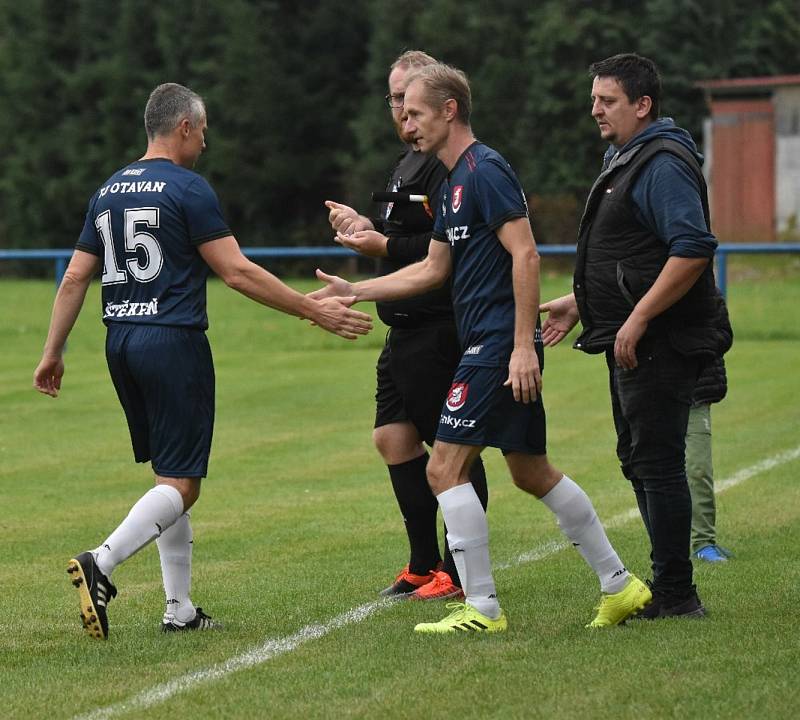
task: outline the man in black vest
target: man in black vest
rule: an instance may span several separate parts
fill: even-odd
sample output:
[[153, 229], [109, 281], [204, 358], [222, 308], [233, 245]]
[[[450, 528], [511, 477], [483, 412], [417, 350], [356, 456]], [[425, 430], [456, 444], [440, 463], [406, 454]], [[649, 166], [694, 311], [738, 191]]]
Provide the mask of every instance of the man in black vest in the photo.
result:
[[693, 389], [702, 364], [725, 352], [733, 341], [726, 311], [716, 289], [711, 262], [717, 243], [709, 228], [707, 193], [700, 166], [702, 159], [690, 135], [668, 118], [659, 118], [661, 80], [653, 61], [634, 54], [621, 54], [592, 65], [592, 113], [603, 139], [610, 143], [600, 175], [592, 187], [580, 225], [573, 293], [540, 306], [549, 315], [542, 328], [545, 345], [556, 345], [580, 319], [583, 329], [574, 346], [588, 353], [605, 353], [609, 370], [613, 414], [617, 437], [617, 453], [625, 476], [631, 481], [652, 546], [653, 600], [640, 617], [701, 617], [706, 615], [693, 583], [689, 546], [692, 508], [685, 466], [685, 438]]

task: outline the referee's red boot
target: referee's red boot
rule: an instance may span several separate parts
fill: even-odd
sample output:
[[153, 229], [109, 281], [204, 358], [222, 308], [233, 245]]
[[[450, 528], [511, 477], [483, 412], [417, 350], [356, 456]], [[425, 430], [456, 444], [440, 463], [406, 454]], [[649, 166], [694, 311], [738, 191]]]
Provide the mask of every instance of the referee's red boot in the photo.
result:
[[409, 572], [409, 565], [406, 565], [396, 578], [392, 585], [380, 591], [379, 595], [383, 597], [401, 599], [409, 596], [416, 590], [431, 581], [434, 576], [434, 571], [421, 575], [414, 574]]
[[428, 600], [451, 599], [459, 600], [464, 598], [464, 594], [462, 588], [453, 583], [451, 576], [446, 572], [440, 570], [433, 572], [433, 579], [424, 585], [411, 592], [410, 599], [417, 600]]

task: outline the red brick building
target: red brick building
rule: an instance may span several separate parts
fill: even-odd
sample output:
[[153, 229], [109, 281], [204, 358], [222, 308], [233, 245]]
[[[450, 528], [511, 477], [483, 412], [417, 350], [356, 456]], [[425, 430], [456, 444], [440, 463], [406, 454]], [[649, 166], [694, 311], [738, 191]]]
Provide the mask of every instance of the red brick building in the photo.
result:
[[705, 91], [711, 114], [704, 127], [705, 172], [709, 186], [713, 228], [716, 235], [723, 241], [759, 242], [776, 240], [779, 233], [784, 236], [800, 235], [800, 75], [712, 80], [697, 83]]

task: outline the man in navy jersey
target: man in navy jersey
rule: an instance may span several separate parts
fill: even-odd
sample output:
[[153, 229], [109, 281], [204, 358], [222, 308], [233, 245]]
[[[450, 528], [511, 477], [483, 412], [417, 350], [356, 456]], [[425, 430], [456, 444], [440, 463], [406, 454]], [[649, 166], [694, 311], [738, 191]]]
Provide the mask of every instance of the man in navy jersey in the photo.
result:
[[[446, 543], [444, 557], [440, 554], [437, 529], [438, 504], [427, 481], [426, 466], [429, 457], [423, 442], [432, 445], [438, 428], [441, 407], [462, 353], [454, 320], [449, 282], [421, 296], [375, 305], [381, 320], [390, 328], [377, 365], [376, 415], [373, 439], [388, 468], [390, 479], [405, 525], [410, 551], [408, 564], [380, 594], [389, 597], [428, 600], [463, 596], [455, 563]], [[329, 220], [341, 244], [368, 256], [379, 258], [379, 273], [386, 274], [426, 257], [434, 222], [430, 208], [438, 205], [440, 188], [448, 170], [435, 156], [416, 151], [402, 127], [403, 100], [408, 73], [437, 61], [422, 51], [404, 52], [392, 65], [388, 79], [388, 101], [397, 133], [405, 148], [391, 174], [387, 190], [428, 196], [430, 204], [427, 208], [421, 203], [399, 202], [382, 204], [380, 218], [370, 219], [347, 206], [328, 200]], [[489, 500], [483, 462], [478, 457], [469, 474], [484, 508]]]
[[329, 284], [315, 296], [352, 295], [359, 300], [388, 300], [411, 296], [440, 285], [452, 274], [454, 310], [464, 352], [441, 413], [438, 433], [427, 468], [428, 478], [442, 510], [448, 530], [448, 538], [467, 600], [440, 622], [416, 625], [417, 632], [504, 631], [508, 622], [498, 603], [489, 559], [487, 518], [468, 476], [469, 469], [486, 445], [502, 449], [515, 485], [538, 498], [554, 513], [561, 529], [600, 578], [602, 596], [597, 615], [589, 624], [590, 628], [617, 625], [650, 602], [649, 588], [626, 570], [609, 541], [588, 497], [577, 484], [550, 464], [546, 455], [545, 416], [541, 395], [542, 342], [538, 329], [539, 263], [522, 188], [507, 162], [496, 152], [474, 139], [470, 125], [471, 98], [468, 81], [460, 70], [439, 64], [425, 67], [409, 76], [404, 105], [405, 129], [422, 152], [435, 153], [449, 170], [426, 259], [386, 276], [353, 284], [318, 271], [318, 276]]
[[143, 116], [149, 145], [143, 157], [112, 175], [91, 198], [83, 230], [58, 292], [42, 357], [34, 375], [34, 388], [56, 398], [64, 374], [63, 349], [81, 308], [91, 279], [102, 268], [102, 318], [107, 327], [106, 354], [110, 373], [128, 423], [136, 462], [151, 461], [156, 483], [132, 508], [126, 518], [101, 545], [68, 561], [68, 573], [79, 594], [83, 626], [92, 637], [108, 638], [107, 604], [117, 593], [109, 578], [116, 566], [156, 539], [167, 601], [162, 626], [164, 632], [211, 628], [217, 625], [190, 600], [192, 532], [188, 512], [199, 496], [201, 479], [206, 476], [214, 419], [214, 369], [206, 333], [206, 281], [211, 268], [231, 287], [257, 302], [308, 320], [349, 340], [370, 331], [370, 317], [349, 308], [354, 298], [310, 299], [286, 286], [270, 273], [245, 258], [224, 219], [211, 185], [191, 170], [205, 147], [206, 114], [203, 100], [188, 88], [170, 83], [158, 86], [150, 96]]

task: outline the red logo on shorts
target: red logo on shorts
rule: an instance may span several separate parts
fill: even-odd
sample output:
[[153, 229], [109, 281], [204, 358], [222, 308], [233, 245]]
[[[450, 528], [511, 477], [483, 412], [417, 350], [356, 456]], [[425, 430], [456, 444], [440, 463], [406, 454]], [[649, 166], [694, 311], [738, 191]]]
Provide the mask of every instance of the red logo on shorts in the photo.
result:
[[461, 206], [463, 195], [463, 186], [459, 185], [454, 187], [452, 191], [452, 212], [457, 213]]
[[453, 383], [447, 397], [446, 406], [450, 411], [457, 411], [465, 404], [468, 393], [468, 383]]

